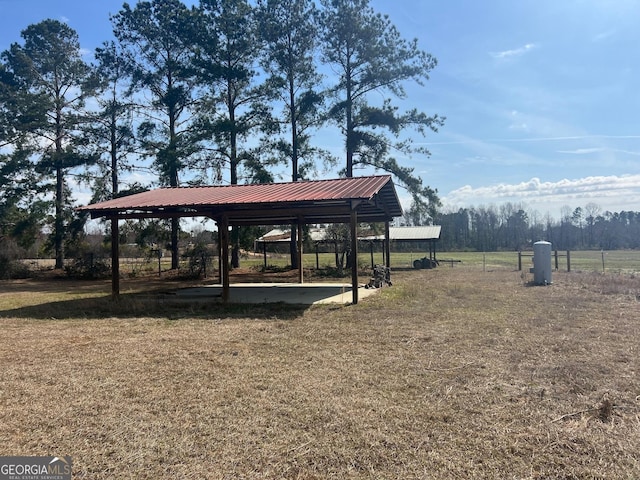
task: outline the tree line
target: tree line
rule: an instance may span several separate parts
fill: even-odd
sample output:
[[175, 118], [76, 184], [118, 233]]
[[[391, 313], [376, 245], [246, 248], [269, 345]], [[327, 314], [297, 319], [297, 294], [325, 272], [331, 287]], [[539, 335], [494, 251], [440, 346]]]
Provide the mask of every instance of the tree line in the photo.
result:
[[[114, 38], [103, 43], [88, 60], [83, 54], [77, 32], [64, 23], [50, 18], [24, 28], [21, 38], [0, 54], [0, 241], [28, 249], [41, 231], [49, 234], [48, 247], [55, 254], [56, 268], [63, 268], [65, 256], [82, 235], [86, 220], [74, 211], [73, 189], [79, 185], [91, 188], [95, 202], [156, 187], [314, 179], [322, 168], [332, 169], [334, 175], [351, 176], [360, 168], [388, 172], [412, 195], [415, 207], [434, 217], [440, 204], [436, 190], [424, 184], [418, 175], [395, 159], [400, 155], [429, 155], [425, 149], [412, 145], [411, 135], [436, 132], [444, 118], [415, 109], [402, 110], [396, 103], [406, 98], [407, 81], [424, 85], [437, 62], [433, 56], [420, 48], [416, 40], [405, 40], [387, 16], [375, 11], [366, 0], [202, 0], [190, 7], [178, 0], [152, 0], [123, 5], [119, 12], [110, 16]], [[317, 144], [318, 131], [329, 126], [344, 142], [344, 159], [340, 159]], [[170, 222], [172, 266], [177, 269], [180, 226], [177, 219]], [[137, 172], [154, 179], [150, 182], [133, 182]]]
[[[524, 205], [509, 203], [499, 206], [462, 208], [455, 212], [437, 214], [435, 223], [442, 225], [442, 238], [437, 248], [450, 251], [471, 250], [481, 251], [520, 250], [531, 249], [534, 242], [543, 240], [551, 242], [554, 249], [563, 250], [602, 249], [607, 250], [640, 248], [640, 212], [627, 211], [617, 212], [604, 211], [595, 203], [591, 202], [582, 207], [572, 208], [568, 206], [562, 207], [560, 219], [554, 219], [549, 215], [542, 217], [536, 212], [529, 212]], [[407, 218], [408, 223], [412, 223], [412, 218]]]

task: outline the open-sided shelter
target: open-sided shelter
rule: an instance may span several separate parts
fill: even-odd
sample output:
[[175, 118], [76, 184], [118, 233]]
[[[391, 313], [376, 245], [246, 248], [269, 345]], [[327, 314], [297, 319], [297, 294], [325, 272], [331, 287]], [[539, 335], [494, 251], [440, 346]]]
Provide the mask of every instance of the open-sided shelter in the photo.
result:
[[[388, 237], [384, 235], [363, 235], [357, 238], [361, 242], [367, 242], [371, 245], [372, 267], [373, 269], [373, 244], [385, 244], [383, 250], [383, 261], [388, 267], [389, 262], [386, 258], [386, 242], [390, 241], [392, 245], [396, 244], [396, 248], [405, 246], [406, 243], [414, 248], [424, 248], [428, 256], [428, 260], [434, 265], [437, 264], [436, 253], [436, 242], [440, 241], [441, 233], [441, 225], [432, 225], [428, 226], [411, 226], [389, 227]], [[291, 229], [273, 229], [255, 241], [256, 251], [260, 245], [264, 253], [266, 267], [266, 244], [276, 245], [279, 244], [289, 246], [291, 237]], [[309, 230], [308, 234], [311, 239], [316, 245], [327, 241], [326, 228], [322, 227]]]
[[[298, 252], [302, 257], [302, 225], [316, 223], [350, 223], [352, 250], [357, 255], [357, 223], [362, 222], [384, 222], [387, 239], [389, 234], [389, 223], [395, 217], [402, 215], [402, 209], [391, 176], [385, 175], [324, 180], [281, 183], [215, 186], [161, 188], [86, 206], [78, 209], [90, 213], [92, 218], [104, 217], [112, 220], [112, 292], [115, 297], [119, 294], [119, 238], [117, 224], [120, 219], [207, 217], [215, 221], [219, 232], [221, 251], [221, 281], [223, 288], [223, 300], [228, 301], [229, 295], [229, 227], [244, 225], [287, 225], [294, 224], [298, 226]], [[357, 262], [352, 263], [352, 281], [353, 303], [358, 301], [358, 285]], [[299, 282], [303, 281], [301, 257], [299, 261]]]
[[431, 265], [435, 266], [437, 264], [436, 253], [436, 242], [440, 240], [441, 234], [441, 225], [431, 225], [429, 226], [416, 226], [390, 227], [389, 236], [387, 237], [381, 235], [375, 236], [362, 237], [360, 240], [374, 242], [388, 242], [389, 240], [397, 245], [404, 244], [408, 244], [418, 246], [426, 246], [428, 250], [428, 259]]

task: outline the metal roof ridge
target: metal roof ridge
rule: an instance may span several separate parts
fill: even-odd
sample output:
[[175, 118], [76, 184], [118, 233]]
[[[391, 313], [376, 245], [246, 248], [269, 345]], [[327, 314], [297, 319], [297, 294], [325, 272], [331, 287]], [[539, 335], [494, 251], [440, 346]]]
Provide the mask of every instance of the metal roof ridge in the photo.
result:
[[359, 179], [391, 178], [391, 174], [381, 174], [377, 175], [370, 175], [349, 177], [345, 177], [321, 179], [315, 179], [280, 182], [254, 183], [242, 184], [231, 184], [209, 185], [198, 185], [176, 186], [161, 186], [154, 190], [146, 190], [149, 191], [164, 190], [187, 189], [196, 189], [217, 188], [230, 187], [228, 188], [239, 187], [255, 187], [273, 185], [292, 185], [306, 183], [334, 182], [343, 181], [351, 181]]

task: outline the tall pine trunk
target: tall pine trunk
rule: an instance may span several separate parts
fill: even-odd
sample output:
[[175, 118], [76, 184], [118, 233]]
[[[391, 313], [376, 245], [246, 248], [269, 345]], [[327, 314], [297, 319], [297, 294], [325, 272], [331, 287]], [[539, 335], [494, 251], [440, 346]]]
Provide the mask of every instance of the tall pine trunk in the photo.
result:
[[55, 261], [55, 269], [60, 269], [64, 268], [64, 232], [63, 209], [63, 195], [64, 191], [63, 174], [63, 170], [60, 166], [56, 166], [56, 185], [55, 208], [54, 237]]

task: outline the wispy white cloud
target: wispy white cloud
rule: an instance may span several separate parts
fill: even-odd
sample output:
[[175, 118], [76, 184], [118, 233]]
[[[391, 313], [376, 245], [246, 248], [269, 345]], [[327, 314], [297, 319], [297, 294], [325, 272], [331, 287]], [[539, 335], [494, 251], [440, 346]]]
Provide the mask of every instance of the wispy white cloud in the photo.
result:
[[531, 154], [525, 149], [514, 149], [511, 145], [505, 144], [495, 143], [489, 140], [476, 139], [459, 134], [448, 134], [447, 136], [455, 140], [452, 142], [436, 142], [432, 145], [446, 144], [453, 145], [465, 145], [464, 153], [458, 152], [452, 160], [451, 166], [462, 168], [467, 168], [471, 166], [477, 166], [484, 170], [489, 166], [495, 167], [502, 166], [519, 167], [537, 165], [541, 164], [541, 159]]
[[640, 151], [632, 151], [628, 150], [614, 149], [616, 150], [611, 150], [616, 153], [620, 153], [635, 156], [640, 156]]
[[496, 185], [473, 188], [467, 185], [450, 193], [456, 196], [467, 196], [471, 195], [496, 198], [518, 196], [533, 197], [547, 195], [571, 195], [579, 193], [584, 194], [610, 192], [614, 192], [631, 189], [640, 191], [640, 174], [635, 175], [615, 176], [594, 176], [576, 179], [564, 179], [554, 182], [548, 181], [544, 182], [537, 178], [533, 178], [527, 181], [514, 184], [501, 183]]
[[564, 179], [557, 181], [542, 181], [538, 178], [533, 178], [529, 180], [514, 184], [502, 183], [486, 186], [474, 187], [467, 185], [449, 192], [443, 199], [443, 204], [455, 207], [492, 204], [500, 204], [508, 202], [525, 202], [533, 206], [550, 210], [559, 211], [563, 205], [580, 206], [590, 202], [598, 203], [604, 208], [618, 209], [627, 208], [637, 210], [640, 206], [638, 202], [640, 195], [640, 174], [615, 176], [593, 176], [575, 179]]
[[598, 147], [594, 148], [580, 148], [573, 150], [559, 150], [558, 153], [577, 155], [582, 155], [595, 153], [599, 153], [605, 151], [605, 149], [601, 147]]
[[509, 125], [508, 129], [514, 131], [520, 131], [527, 132], [530, 130], [529, 125], [525, 122], [516, 123], [518, 122]]
[[510, 114], [510, 119], [511, 123], [507, 128], [512, 131], [516, 131], [529, 132], [530, 130], [529, 125], [523, 117], [517, 110], [513, 110]]
[[[483, 140], [484, 142], [501, 143], [522, 143], [553, 142], [571, 140], [605, 139], [621, 140], [628, 139], [640, 139], [640, 135], [596, 135], [557, 136], [555, 137], [535, 137], [510, 139], [506, 138], [491, 138]], [[439, 145], [462, 145], [475, 143], [481, 140], [467, 139], [466, 140], [462, 140], [443, 142], [421, 142], [420, 145], [428, 146]]]
[[523, 46], [518, 48], [500, 51], [498, 52], [492, 52], [490, 53], [493, 58], [500, 59], [518, 57], [523, 55], [538, 47], [538, 45], [534, 43], [528, 43]]
[[601, 42], [606, 40], [614, 36], [617, 32], [614, 30], [610, 30], [608, 31], [599, 33], [593, 37], [592, 41], [595, 43]]
[[586, 155], [605, 152], [620, 154], [635, 156], [640, 156], [640, 151], [636, 151], [620, 149], [615, 149], [600, 147], [594, 147], [592, 148], [579, 148], [572, 150], [558, 150], [557, 153], [567, 154], [574, 155]]

